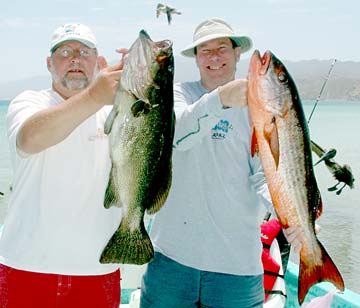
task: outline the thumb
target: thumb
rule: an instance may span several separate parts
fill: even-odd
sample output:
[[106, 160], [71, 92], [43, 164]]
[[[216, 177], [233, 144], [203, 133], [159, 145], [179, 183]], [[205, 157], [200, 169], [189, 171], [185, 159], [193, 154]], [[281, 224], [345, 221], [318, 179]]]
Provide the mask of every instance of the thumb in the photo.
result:
[[98, 58], [98, 66], [99, 70], [105, 69], [107, 66], [108, 68], [108, 64], [105, 58], [106, 57], [100, 56]]

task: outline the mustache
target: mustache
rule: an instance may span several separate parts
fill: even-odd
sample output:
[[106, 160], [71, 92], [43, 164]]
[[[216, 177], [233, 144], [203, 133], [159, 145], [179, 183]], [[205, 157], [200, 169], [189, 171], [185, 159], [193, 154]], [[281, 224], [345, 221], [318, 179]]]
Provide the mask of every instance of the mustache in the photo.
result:
[[73, 64], [67, 69], [67, 73], [71, 72], [72, 71], [77, 71], [85, 73], [84, 72], [84, 68], [79, 64]]

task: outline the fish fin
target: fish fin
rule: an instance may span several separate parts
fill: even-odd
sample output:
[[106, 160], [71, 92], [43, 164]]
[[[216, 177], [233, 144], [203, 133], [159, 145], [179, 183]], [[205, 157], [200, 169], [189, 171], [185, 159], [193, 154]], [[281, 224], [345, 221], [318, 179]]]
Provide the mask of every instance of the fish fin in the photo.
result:
[[270, 148], [271, 153], [273, 157], [276, 167], [277, 168], [278, 168], [279, 162], [279, 155], [280, 157], [279, 148], [279, 143], [278, 134], [275, 117], [274, 117], [269, 125], [265, 125], [264, 130], [264, 136], [268, 143]]
[[100, 259], [100, 263], [112, 263], [133, 264], [137, 264], [139, 265], [147, 263], [152, 260], [154, 254], [154, 250], [150, 239], [147, 233], [142, 218], [138, 229], [132, 230], [127, 222], [123, 219], [119, 227], [108, 242], [101, 255]]
[[317, 240], [320, 247], [321, 255], [320, 260], [322, 260], [322, 263], [317, 265], [309, 266], [306, 261], [306, 258], [303, 252], [303, 248], [300, 254], [300, 266], [299, 270], [298, 291], [298, 301], [301, 306], [309, 289], [315, 284], [323, 281], [327, 281], [333, 283], [339, 290], [344, 291], [344, 282], [342, 277], [339, 271], [321, 243]]
[[104, 126], [104, 133], [108, 135], [110, 134], [112, 127], [113, 124], [117, 114], [116, 108], [114, 107], [113, 107], [106, 120]]
[[[159, 165], [159, 169], [157, 173], [162, 175], [162, 180], [156, 182], [157, 186], [152, 190], [156, 193], [151, 197], [149, 199], [148, 207], [146, 207], [146, 212], [151, 215], [159, 211], [165, 202], [169, 193], [172, 181], [172, 151], [170, 150], [168, 151], [162, 151], [160, 159], [161, 164]], [[174, 112], [170, 123], [171, 127], [170, 131], [167, 137], [165, 135], [163, 139], [165, 143], [163, 148], [173, 149], [171, 146], [174, 134], [175, 129], [175, 125], [176, 119]]]
[[163, 179], [160, 184], [161, 185], [158, 190], [154, 189], [159, 192], [154, 196], [153, 202], [149, 202], [150, 206], [146, 209], [147, 214], [151, 215], [154, 214], [159, 211], [165, 202], [167, 198], [168, 194], [170, 190], [172, 178], [172, 166], [171, 164], [167, 166], [169, 170], [162, 171], [158, 173], [163, 175]]
[[131, 111], [134, 117], [138, 117], [141, 113], [147, 114], [149, 111], [150, 110], [147, 103], [145, 101], [141, 100], [136, 100], [131, 107]]
[[251, 156], [254, 157], [254, 155], [259, 153], [258, 143], [257, 140], [255, 127], [253, 127], [253, 129], [251, 139]]
[[315, 220], [319, 219], [322, 214], [323, 210], [323, 205], [322, 200], [319, 192], [319, 200], [316, 213], [315, 216]]
[[116, 196], [116, 191], [115, 187], [113, 183], [113, 169], [111, 169], [111, 170], [107, 187], [105, 192], [104, 201], [104, 207], [107, 209], [113, 206], [122, 207], [122, 203], [118, 199]]
[[[322, 214], [323, 210], [323, 205], [321, 195], [319, 189], [317, 188], [313, 195], [313, 199], [310, 200], [309, 204], [313, 205], [315, 206], [310, 206], [309, 209], [311, 213], [311, 219], [314, 221], [318, 219], [319, 219]], [[314, 186], [316, 186], [316, 182], [314, 178], [315, 184], [314, 182]]]

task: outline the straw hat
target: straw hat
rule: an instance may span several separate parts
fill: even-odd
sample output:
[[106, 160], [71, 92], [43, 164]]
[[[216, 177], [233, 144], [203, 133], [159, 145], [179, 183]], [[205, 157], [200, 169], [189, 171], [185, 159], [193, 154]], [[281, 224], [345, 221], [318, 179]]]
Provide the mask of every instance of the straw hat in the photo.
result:
[[243, 53], [251, 49], [252, 45], [252, 42], [250, 38], [246, 36], [240, 36], [235, 33], [228, 23], [218, 18], [211, 18], [200, 23], [195, 30], [193, 36], [193, 43], [180, 52], [182, 55], [188, 57], [195, 57], [194, 49], [199, 45], [207, 41], [214, 39], [220, 38], [227, 37], [233, 40], [237, 46], [241, 46], [241, 52]]
[[78, 23], [69, 23], [62, 25], [55, 30], [52, 37], [50, 45], [50, 52], [53, 52], [55, 48], [65, 41], [77, 41], [81, 43], [90, 48], [96, 48], [97, 43], [94, 35], [90, 28], [82, 24]]

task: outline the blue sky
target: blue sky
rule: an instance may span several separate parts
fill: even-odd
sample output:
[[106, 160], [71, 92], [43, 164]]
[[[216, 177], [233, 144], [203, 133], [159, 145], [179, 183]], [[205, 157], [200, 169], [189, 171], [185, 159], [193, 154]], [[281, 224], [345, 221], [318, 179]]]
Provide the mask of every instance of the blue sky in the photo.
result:
[[[156, 18], [155, 11], [158, 1], [140, 0], [42, 0], [25, 1], [11, 0], [0, 8], [0, 27], [1, 49], [0, 65], [1, 71], [0, 82], [16, 80], [34, 76], [47, 75], [46, 62], [50, 38], [55, 28], [62, 23], [75, 21], [84, 23], [91, 27], [97, 38], [100, 52], [110, 61], [114, 61], [117, 56], [114, 51], [116, 47], [129, 47], [136, 38], [140, 29], [145, 29], [154, 40], [171, 39], [174, 43], [174, 51], [177, 56], [182, 48], [191, 43], [193, 31], [198, 23], [209, 17], [219, 17], [228, 21], [237, 32], [252, 37], [255, 48], [263, 52], [267, 49], [272, 50], [280, 59], [287, 60], [322, 59], [337, 59], [343, 61], [360, 61], [360, 0], [223, 0], [217, 1], [191, 0], [171, 0], [163, 2], [175, 7], [184, 14], [174, 16], [172, 25], [168, 26], [164, 15]], [[242, 55], [247, 59], [252, 52]]]

